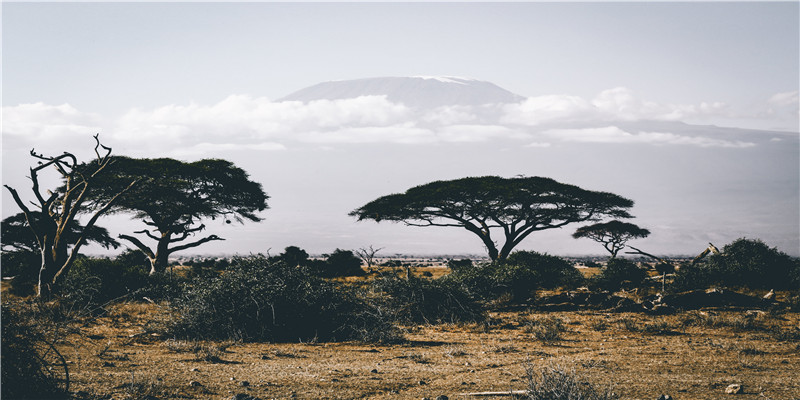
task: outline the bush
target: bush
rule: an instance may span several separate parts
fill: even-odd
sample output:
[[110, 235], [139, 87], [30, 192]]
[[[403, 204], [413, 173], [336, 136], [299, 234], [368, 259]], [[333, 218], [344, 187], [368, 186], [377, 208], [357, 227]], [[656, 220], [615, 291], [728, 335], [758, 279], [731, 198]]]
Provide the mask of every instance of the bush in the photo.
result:
[[800, 260], [794, 259], [759, 240], [741, 238], [723, 247], [721, 254], [715, 254], [708, 258], [706, 262], [693, 265], [683, 265], [676, 274], [674, 284], [674, 290], [682, 290], [701, 289], [716, 285], [732, 287], [745, 287], [753, 289], [800, 289]]
[[647, 277], [647, 272], [631, 261], [620, 258], [611, 258], [607, 263], [605, 267], [602, 268], [601, 273], [594, 278], [594, 284], [603, 289], [613, 291], [625, 288], [629, 288], [640, 287]]
[[13, 251], [3, 251], [0, 262], [2, 266], [2, 277], [14, 277], [10, 284], [10, 293], [22, 297], [31, 295], [35, 293], [35, 287], [38, 281], [38, 273], [41, 266], [41, 254], [34, 252], [22, 250], [17, 250]]
[[374, 306], [352, 289], [340, 289], [335, 284], [312, 275], [307, 268], [287, 265], [282, 262], [270, 262], [266, 257], [259, 255], [245, 258], [235, 258], [228, 270], [215, 278], [196, 282], [172, 303], [177, 316], [169, 324], [168, 332], [178, 337], [194, 339], [273, 341], [277, 342], [303, 340], [356, 340], [386, 342], [398, 339], [397, 331], [384, 312]]
[[575, 371], [555, 364], [551, 364], [537, 371], [530, 366], [527, 371], [528, 390], [527, 399], [534, 400], [605, 400], [616, 399], [620, 397], [609, 391], [598, 390], [589, 382], [579, 377]]
[[800, 287], [792, 278], [798, 274], [798, 261], [779, 251], [775, 248], [770, 248], [763, 241], [740, 238], [725, 246], [720, 254], [712, 256], [708, 263], [708, 267], [717, 282], [726, 286], [745, 287], [763, 289], [795, 289]]
[[7, 399], [65, 399], [69, 397], [65, 392], [66, 384], [63, 366], [66, 365], [55, 350], [47, 345], [39, 329], [31, 323], [37, 319], [27, 316], [5, 302], [2, 306], [2, 348], [0, 353], [2, 368], [2, 381], [0, 397]]
[[132, 293], [146, 287], [149, 282], [148, 269], [143, 265], [128, 265], [106, 258], [96, 258], [80, 257], [73, 264], [62, 283], [57, 288], [58, 292], [64, 301], [83, 307], [97, 305]]
[[324, 260], [319, 260], [309, 261], [309, 265], [312, 271], [320, 276], [325, 277], [359, 276], [365, 274], [361, 267], [361, 259], [355, 255], [352, 251], [337, 249], [333, 253], [323, 255], [327, 258]]
[[583, 277], [575, 267], [565, 260], [559, 257], [530, 251], [517, 251], [510, 255], [504, 264], [511, 266], [516, 266], [533, 273], [535, 281], [531, 282], [538, 288], [552, 289], [560, 287], [568, 287], [573, 288], [578, 286], [583, 282]]
[[407, 278], [400, 278], [394, 273], [385, 273], [373, 282], [373, 290], [381, 294], [386, 306], [393, 314], [394, 320], [403, 323], [444, 323], [477, 322], [483, 321], [487, 318], [484, 310], [462, 286], [453, 280], [420, 278], [409, 274]]
[[513, 301], [521, 302], [527, 300], [539, 288], [578, 287], [583, 280], [579, 271], [566, 261], [558, 257], [526, 251], [520, 251], [512, 254], [506, 261], [500, 262], [479, 264], [474, 266], [451, 264], [453, 268], [452, 273], [448, 275], [447, 279], [457, 282], [465, 287], [469, 293], [484, 299], [496, 299], [509, 294]]

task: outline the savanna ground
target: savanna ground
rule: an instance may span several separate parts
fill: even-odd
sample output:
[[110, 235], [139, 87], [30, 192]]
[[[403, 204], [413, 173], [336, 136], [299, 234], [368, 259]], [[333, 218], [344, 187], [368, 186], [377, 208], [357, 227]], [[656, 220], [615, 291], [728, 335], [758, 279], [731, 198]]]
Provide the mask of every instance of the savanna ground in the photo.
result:
[[[133, 302], [110, 305], [104, 315], [85, 320], [57, 346], [68, 361], [72, 393], [83, 399], [230, 399], [240, 393], [262, 399], [435, 399], [443, 394], [451, 399], [471, 398], [468, 393], [527, 389], [526, 371], [556, 364], [572, 370], [596, 386], [608, 388], [625, 399], [658, 399], [663, 393], [678, 399], [800, 399], [800, 314], [793, 312], [755, 312], [745, 309], [707, 309], [681, 312], [665, 316], [597, 311], [544, 312], [523, 305], [493, 311], [487, 323], [403, 326], [406, 343], [389, 345], [364, 344], [355, 342], [325, 343], [257, 343], [182, 341], [158, 335], [149, 328], [167, 310], [157, 304]], [[734, 395], [724, 393], [730, 384], [741, 384], [744, 392]], [[443, 268], [423, 268], [416, 271], [441, 275]]]

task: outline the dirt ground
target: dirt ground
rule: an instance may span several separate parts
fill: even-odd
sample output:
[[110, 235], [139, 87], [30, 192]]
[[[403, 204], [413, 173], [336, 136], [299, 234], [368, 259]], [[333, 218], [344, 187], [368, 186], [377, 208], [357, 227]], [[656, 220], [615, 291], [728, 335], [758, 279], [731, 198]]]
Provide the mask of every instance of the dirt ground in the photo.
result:
[[[526, 389], [525, 370], [556, 363], [573, 370], [597, 386], [608, 387], [625, 399], [657, 399], [663, 393], [678, 399], [800, 399], [800, 346], [795, 335], [782, 336], [774, 332], [796, 332], [800, 327], [799, 313], [758, 314], [759, 326], [771, 325], [770, 330], [734, 323], [742, 319], [747, 310], [687, 312], [661, 317], [638, 314], [583, 311], [539, 313], [523, 309], [492, 313], [489, 324], [423, 326], [405, 327], [408, 343], [396, 345], [373, 345], [357, 343], [225, 343], [176, 341], [147, 332], [145, 325], [160, 309], [152, 304], [129, 303], [112, 306], [108, 315], [94, 320], [61, 344], [60, 349], [69, 362], [73, 392], [84, 398], [127, 399], [230, 399], [240, 393], [263, 399], [435, 399], [443, 394], [451, 399], [472, 398], [467, 393]], [[565, 328], [559, 339], [548, 341], [537, 339], [530, 329], [530, 321], [548, 317], [560, 317]], [[724, 389], [732, 384], [742, 384], [743, 394], [727, 395]], [[699, 318], [719, 324], [691, 323]]]

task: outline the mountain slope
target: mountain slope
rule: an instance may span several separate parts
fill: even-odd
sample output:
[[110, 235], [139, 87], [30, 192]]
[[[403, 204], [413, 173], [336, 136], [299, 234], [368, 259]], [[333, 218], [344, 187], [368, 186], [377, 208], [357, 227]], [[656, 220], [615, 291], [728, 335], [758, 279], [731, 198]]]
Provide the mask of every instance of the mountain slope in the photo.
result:
[[470, 79], [450, 77], [383, 77], [351, 80], [325, 82], [302, 89], [283, 98], [278, 101], [298, 101], [307, 102], [315, 100], [331, 100], [352, 98], [371, 95], [385, 95], [389, 101], [404, 104], [409, 107], [424, 109], [447, 105], [470, 105], [474, 106], [491, 103], [509, 103], [523, 101], [524, 97], [515, 94], [489, 82]]

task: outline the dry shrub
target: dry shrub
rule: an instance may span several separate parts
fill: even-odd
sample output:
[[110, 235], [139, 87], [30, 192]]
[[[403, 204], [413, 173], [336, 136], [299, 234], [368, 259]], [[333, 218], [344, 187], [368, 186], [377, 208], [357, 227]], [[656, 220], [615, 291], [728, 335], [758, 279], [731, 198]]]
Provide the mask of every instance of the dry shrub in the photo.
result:
[[212, 340], [284, 341], [318, 341], [355, 340], [370, 342], [392, 342], [401, 339], [398, 331], [389, 318], [389, 314], [356, 289], [340, 286], [313, 275], [304, 267], [290, 266], [282, 262], [271, 262], [265, 257], [260, 255], [243, 258], [235, 258], [227, 271], [217, 277], [196, 283], [172, 303], [175, 314], [168, 327], [168, 333], [178, 338]]
[[528, 321], [524, 329], [527, 333], [532, 333], [537, 340], [547, 343], [559, 341], [563, 339], [561, 334], [567, 330], [563, 319], [553, 316], [549, 316], [547, 317], [539, 318]]
[[527, 398], [531, 400], [606, 400], [617, 399], [620, 397], [611, 391], [595, 388], [592, 384], [577, 374], [574, 369], [569, 369], [563, 366], [556, 364], [549, 364], [537, 370], [532, 367], [528, 367], [526, 377], [528, 384], [528, 394]]

